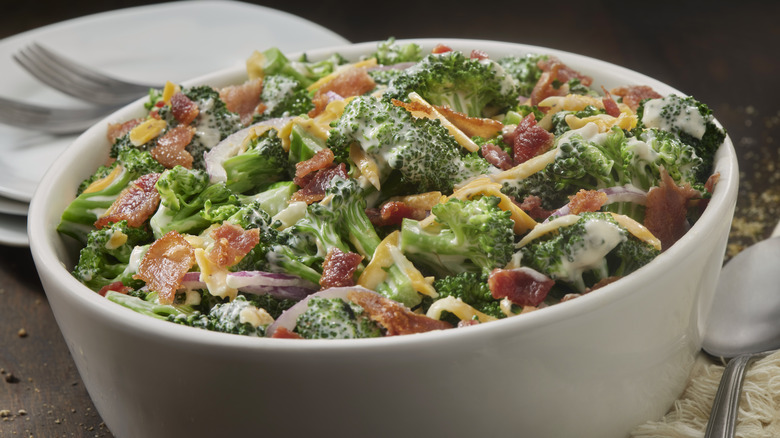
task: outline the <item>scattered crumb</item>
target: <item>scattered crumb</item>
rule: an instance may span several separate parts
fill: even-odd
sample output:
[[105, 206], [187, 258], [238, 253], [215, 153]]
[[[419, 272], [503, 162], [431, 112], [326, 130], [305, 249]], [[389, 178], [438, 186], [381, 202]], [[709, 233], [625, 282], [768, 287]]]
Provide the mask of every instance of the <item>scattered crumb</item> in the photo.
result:
[[5, 376], [5, 381], [8, 383], [17, 383], [20, 381], [16, 376], [11, 373], [7, 373]]
[[25, 328], [20, 328], [17, 333], [18, 336], [22, 338], [26, 337], [28, 334], [28, 333]]

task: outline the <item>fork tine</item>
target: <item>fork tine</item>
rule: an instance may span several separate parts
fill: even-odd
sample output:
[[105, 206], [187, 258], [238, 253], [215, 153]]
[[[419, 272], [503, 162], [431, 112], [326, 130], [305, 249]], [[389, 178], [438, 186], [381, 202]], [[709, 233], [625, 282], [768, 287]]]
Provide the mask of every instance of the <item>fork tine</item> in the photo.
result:
[[35, 105], [0, 97], [0, 123], [23, 128], [54, 134], [69, 134], [81, 132], [88, 128], [117, 108], [116, 106], [108, 106], [81, 108], [58, 108]]
[[46, 84], [64, 93], [83, 100], [102, 105], [112, 105], [128, 102], [146, 94], [150, 88], [162, 88], [156, 85], [132, 83], [103, 74], [62, 56], [36, 43], [33, 43], [12, 56], [24, 68], [34, 76]]

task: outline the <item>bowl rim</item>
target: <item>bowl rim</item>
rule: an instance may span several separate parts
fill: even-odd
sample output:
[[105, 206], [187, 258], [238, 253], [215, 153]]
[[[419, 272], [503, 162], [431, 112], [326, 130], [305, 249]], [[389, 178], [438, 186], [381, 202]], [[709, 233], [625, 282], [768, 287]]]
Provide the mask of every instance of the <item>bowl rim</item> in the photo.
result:
[[[428, 348], [433, 345], [477, 339], [489, 339], [498, 336], [538, 329], [615, 303], [633, 294], [634, 288], [649, 278], [661, 275], [680, 260], [691, 255], [700, 239], [706, 239], [707, 231], [729, 214], [735, 203], [738, 184], [737, 160], [732, 141], [728, 135], [715, 156], [715, 172], [720, 172], [720, 179], [707, 208], [687, 233], [672, 247], [636, 272], [591, 294], [516, 317], [511, 317], [459, 330], [443, 330], [410, 335], [365, 339], [331, 340], [261, 339], [216, 332], [174, 324], [139, 314], [105, 299], [76, 280], [57, 255], [56, 240], [64, 238], [55, 231], [61, 211], [54, 217], [47, 207], [58, 192], [54, 189], [69, 170], [67, 166], [56, 164], [48, 169], [35, 191], [28, 214], [28, 232], [31, 251], [40, 276], [46, 275], [58, 283], [66, 298], [123, 329], [139, 332], [174, 342], [184, 342], [216, 348], [243, 349], [247, 351], [279, 351], [334, 354], [355, 349], [396, 349], [413, 347]], [[481, 49], [489, 53], [542, 53], [556, 56], [599, 82], [599, 72], [606, 71], [622, 79], [621, 85], [648, 85], [665, 95], [671, 93], [685, 95], [671, 86], [638, 72], [599, 59], [551, 48], [510, 42], [474, 39], [444, 38], [422, 38], [418, 39], [399, 39], [398, 42], [416, 42], [426, 50], [441, 43], [459, 50]], [[143, 97], [110, 115], [80, 135], [60, 156], [56, 163], [73, 162], [81, 153], [88, 152], [99, 138], [105, 138], [106, 125], [112, 120], [125, 120], [142, 111], [147, 98]], [[292, 58], [304, 53], [312, 59], [323, 58], [336, 52], [352, 60], [374, 50], [378, 41], [369, 41], [288, 54]], [[185, 86], [234, 82], [245, 75], [244, 66], [235, 66], [185, 81]], [[61, 292], [46, 290], [46, 294]], [[75, 186], [67, 193], [75, 193]]]

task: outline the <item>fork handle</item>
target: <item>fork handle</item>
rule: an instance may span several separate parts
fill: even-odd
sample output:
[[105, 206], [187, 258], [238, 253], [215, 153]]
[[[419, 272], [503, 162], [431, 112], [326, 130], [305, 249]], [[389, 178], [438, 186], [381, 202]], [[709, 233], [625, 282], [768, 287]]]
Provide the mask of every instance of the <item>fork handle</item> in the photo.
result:
[[765, 357], [769, 353], [757, 353], [755, 354], [744, 354], [731, 359], [724, 370], [713, 404], [710, 417], [704, 437], [709, 438], [733, 438], [737, 419], [739, 402], [746, 369], [755, 360]]

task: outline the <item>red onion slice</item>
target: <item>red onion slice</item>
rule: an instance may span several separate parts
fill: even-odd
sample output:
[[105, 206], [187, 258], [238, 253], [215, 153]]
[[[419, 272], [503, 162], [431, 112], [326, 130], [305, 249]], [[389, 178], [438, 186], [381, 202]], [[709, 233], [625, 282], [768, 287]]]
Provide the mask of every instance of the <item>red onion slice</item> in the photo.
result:
[[[607, 202], [604, 204], [609, 204], [621, 202], [629, 202], [641, 205], [645, 205], [647, 196], [646, 192], [640, 189], [630, 185], [598, 189], [598, 191], [607, 194]], [[571, 214], [570, 204], [566, 204], [566, 205], [553, 212], [541, 223], [548, 223], [552, 218]]]
[[226, 276], [226, 282], [227, 286], [235, 288], [242, 292], [259, 295], [268, 294], [280, 299], [302, 300], [320, 287], [297, 276], [280, 273], [274, 273], [259, 271], [243, 271], [230, 273]]
[[347, 287], [334, 287], [322, 290], [308, 296], [285, 311], [270, 325], [266, 329], [266, 337], [272, 337], [275, 332], [280, 326], [292, 332], [296, 326], [298, 317], [308, 309], [308, 303], [311, 298], [316, 297], [329, 299], [338, 298], [348, 302], [347, 296], [350, 291], [356, 291], [377, 293], [361, 286], [349, 286]]

